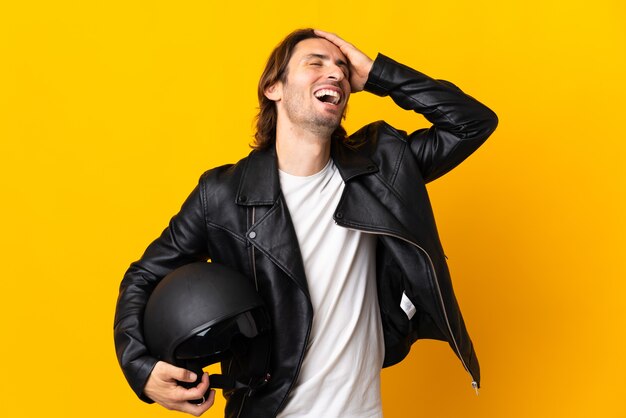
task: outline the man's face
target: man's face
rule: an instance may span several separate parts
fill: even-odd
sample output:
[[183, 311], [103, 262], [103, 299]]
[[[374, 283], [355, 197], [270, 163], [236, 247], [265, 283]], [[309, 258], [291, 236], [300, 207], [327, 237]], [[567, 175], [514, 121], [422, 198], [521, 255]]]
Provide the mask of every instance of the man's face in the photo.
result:
[[312, 38], [301, 41], [297, 44], [291, 57], [287, 69], [285, 82], [279, 82], [269, 89], [268, 97], [276, 102], [279, 120], [285, 122], [318, 134], [329, 137], [340, 124], [350, 93], [349, 73], [347, 59], [335, 45], [325, 39], [317, 38]]

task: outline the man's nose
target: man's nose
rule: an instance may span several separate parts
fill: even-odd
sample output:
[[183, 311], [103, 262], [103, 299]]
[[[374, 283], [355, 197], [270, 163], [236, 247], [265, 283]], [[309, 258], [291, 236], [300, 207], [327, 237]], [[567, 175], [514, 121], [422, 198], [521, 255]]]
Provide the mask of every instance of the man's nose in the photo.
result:
[[345, 75], [341, 67], [340, 67], [336, 65], [331, 65], [328, 72], [327, 77], [330, 79], [338, 81], [342, 81], [345, 77]]

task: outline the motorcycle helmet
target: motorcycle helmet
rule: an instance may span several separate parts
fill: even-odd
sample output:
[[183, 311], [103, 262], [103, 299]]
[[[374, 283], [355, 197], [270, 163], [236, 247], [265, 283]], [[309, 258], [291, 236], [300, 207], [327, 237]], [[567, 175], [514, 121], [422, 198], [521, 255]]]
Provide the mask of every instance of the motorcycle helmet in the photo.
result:
[[[235, 362], [237, 367], [227, 367], [226, 374], [209, 376], [211, 388], [233, 389], [248, 388], [251, 395], [269, 381], [270, 321], [262, 300], [249, 279], [232, 269], [216, 263], [196, 262], [181, 267], [166, 275], [151, 294], [144, 312], [144, 334], [146, 345], [153, 356], [168, 363], [193, 371], [199, 377], [195, 383], [179, 382], [181, 386], [192, 387], [200, 383], [204, 367], [219, 362]], [[230, 369], [237, 370], [234, 376]]]

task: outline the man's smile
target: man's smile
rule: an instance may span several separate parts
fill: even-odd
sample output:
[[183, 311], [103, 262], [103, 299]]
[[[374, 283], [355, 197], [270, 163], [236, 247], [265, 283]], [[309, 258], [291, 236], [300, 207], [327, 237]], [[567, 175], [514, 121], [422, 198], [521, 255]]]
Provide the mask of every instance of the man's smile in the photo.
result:
[[337, 105], [339, 104], [341, 100], [343, 95], [341, 90], [332, 88], [322, 88], [314, 92], [315, 97], [322, 102]]

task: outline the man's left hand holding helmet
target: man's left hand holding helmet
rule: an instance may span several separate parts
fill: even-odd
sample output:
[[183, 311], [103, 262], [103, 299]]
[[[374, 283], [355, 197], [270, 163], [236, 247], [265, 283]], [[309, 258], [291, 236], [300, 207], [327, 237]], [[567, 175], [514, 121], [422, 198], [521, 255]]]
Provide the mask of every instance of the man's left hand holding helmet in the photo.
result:
[[156, 364], [148, 380], [144, 389], [144, 394], [151, 399], [169, 410], [175, 410], [188, 413], [195, 416], [199, 416], [205, 412], [213, 405], [215, 396], [215, 390], [209, 391], [204, 402], [200, 404], [194, 404], [187, 402], [189, 401], [202, 398], [209, 386], [209, 381], [208, 374], [205, 372], [202, 377], [201, 383], [195, 387], [187, 389], [179, 385], [177, 381], [191, 382], [195, 382], [197, 378], [195, 374], [187, 370], [172, 365], [159, 360]]

